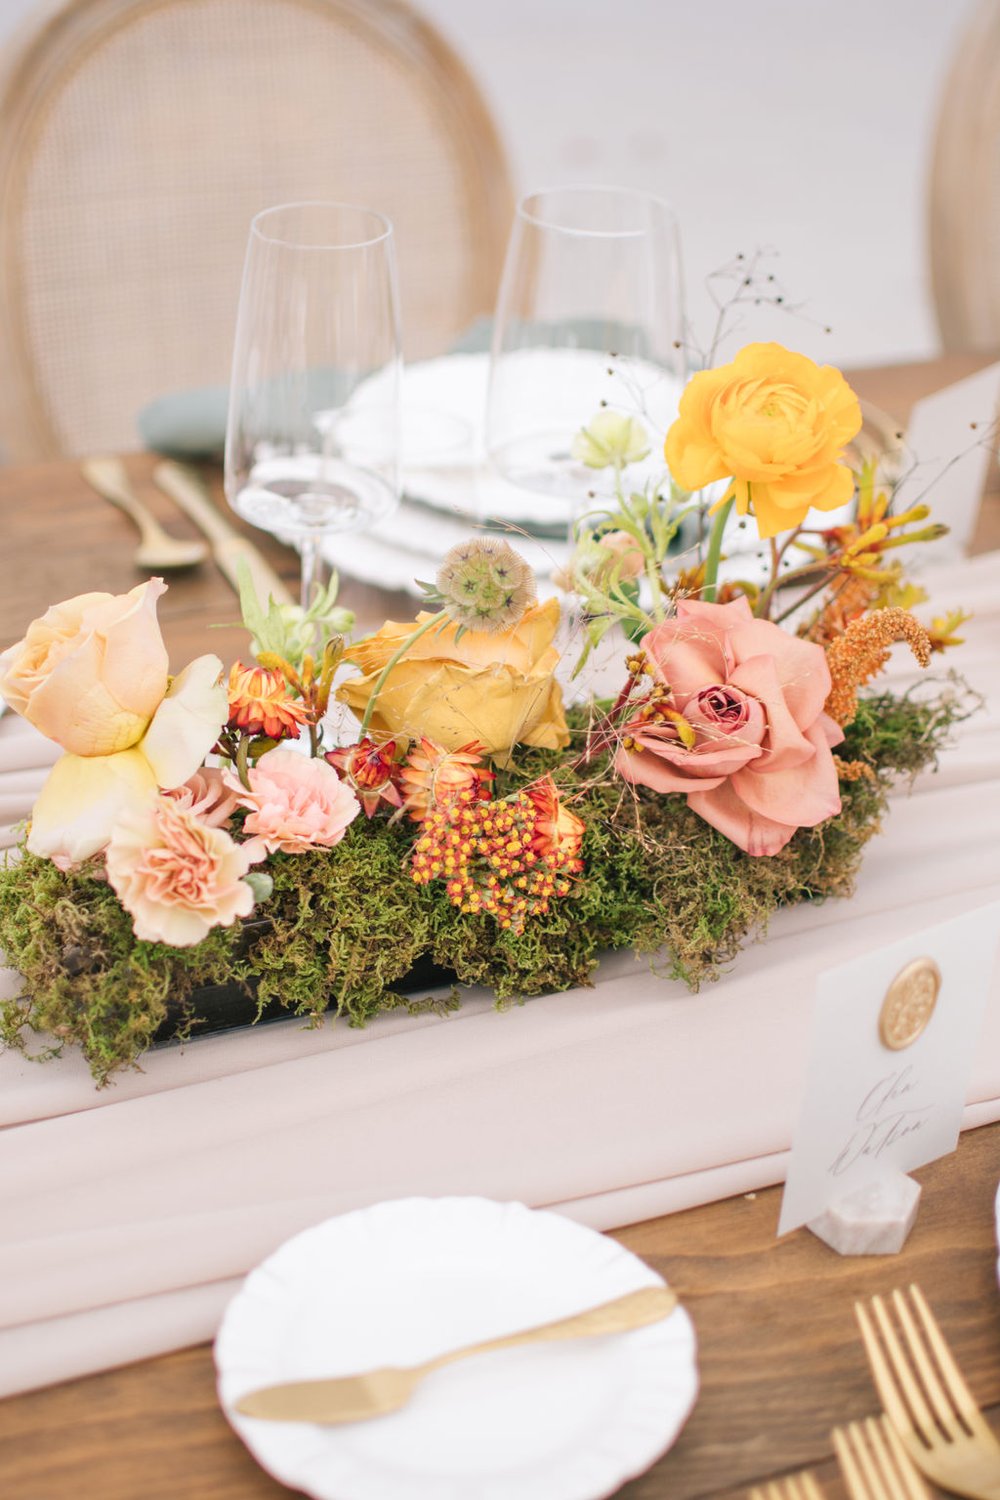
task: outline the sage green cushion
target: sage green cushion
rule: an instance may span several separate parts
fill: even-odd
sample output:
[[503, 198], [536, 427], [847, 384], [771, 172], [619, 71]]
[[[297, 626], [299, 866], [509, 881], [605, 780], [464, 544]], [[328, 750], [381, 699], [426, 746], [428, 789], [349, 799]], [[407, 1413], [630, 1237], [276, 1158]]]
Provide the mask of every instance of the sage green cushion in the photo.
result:
[[154, 400], [139, 413], [137, 420], [139, 432], [147, 449], [183, 460], [221, 459], [224, 448], [229, 389], [218, 387], [207, 387], [167, 394]]

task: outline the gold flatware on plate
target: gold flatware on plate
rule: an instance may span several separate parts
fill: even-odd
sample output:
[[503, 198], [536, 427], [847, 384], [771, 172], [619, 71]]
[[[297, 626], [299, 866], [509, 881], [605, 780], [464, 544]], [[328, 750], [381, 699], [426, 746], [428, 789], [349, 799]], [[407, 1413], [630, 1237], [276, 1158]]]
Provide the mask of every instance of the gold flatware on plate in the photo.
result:
[[823, 1500], [823, 1491], [809, 1470], [752, 1488], [749, 1493], [749, 1500]]
[[269, 595], [279, 604], [294, 602], [284, 582], [249, 540], [238, 532], [220, 512], [198, 474], [184, 466], [168, 461], [157, 465], [153, 472], [154, 483], [169, 496], [200, 529], [210, 544], [214, 561], [235, 591], [239, 591], [238, 567], [241, 561], [246, 562], [258, 599], [266, 606]]
[[881, 1297], [874, 1297], [869, 1305], [856, 1304], [856, 1311], [874, 1381], [888, 1416], [907, 1454], [920, 1471], [943, 1489], [976, 1500], [1000, 1500], [1000, 1445], [987, 1425], [918, 1286], [911, 1285], [908, 1296], [896, 1289], [890, 1300], [895, 1319]]
[[208, 555], [208, 547], [202, 541], [176, 539], [168, 534], [133, 490], [123, 463], [116, 457], [94, 457], [81, 463], [81, 472], [93, 489], [132, 520], [139, 530], [140, 542], [135, 554], [135, 563], [142, 570], [153, 574], [191, 567], [203, 561]]
[[535, 1343], [605, 1335], [628, 1331], [661, 1321], [677, 1307], [677, 1295], [670, 1287], [643, 1288], [571, 1317], [452, 1350], [413, 1367], [385, 1367], [357, 1375], [284, 1383], [252, 1391], [234, 1402], [235, 1410], [244, 1415], [278, 1421], [303, 1421], [330, 1424], [359, 1421], [387, 1414], [405, 1405], [420, 1382], [431, 1373], [457, 1361], [480, 1354]]
[[930, 1493], [888, 1419], [884, 1417], [879, 1419], [871, 1418], [834, 1429], [832, 1435], [836, 1453], [851, 1500], [931, 1500]]

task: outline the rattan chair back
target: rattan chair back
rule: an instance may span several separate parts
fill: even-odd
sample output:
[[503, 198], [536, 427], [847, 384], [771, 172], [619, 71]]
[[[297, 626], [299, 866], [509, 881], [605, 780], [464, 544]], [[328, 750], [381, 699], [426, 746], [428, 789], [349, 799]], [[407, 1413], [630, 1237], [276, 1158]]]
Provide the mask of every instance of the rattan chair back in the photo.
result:
[[462, 65], [434, 31], [400, 0], [52, 0], [13, 44], [0, 85], [0, 443], [8, 462], [139, 446], [134, 417], [146, 402], [166, 392], [227, 383], [245, 243], [251, 217], [264, 206], [296, 200], [331, 199], [375, 206], [393, 218], [397, 232], [406, 355], [413, 358], [441, 351], [474, 319], [492, 307], [512, 206], [504, 155], [479, 91]]
[[932, 162], [929, 200], [930, 218], [929, 235], [932, 284], [939, 330], [945, 351], [1000, 349], [1000, 0], [978, 0], [962, 33], [941, 97]]

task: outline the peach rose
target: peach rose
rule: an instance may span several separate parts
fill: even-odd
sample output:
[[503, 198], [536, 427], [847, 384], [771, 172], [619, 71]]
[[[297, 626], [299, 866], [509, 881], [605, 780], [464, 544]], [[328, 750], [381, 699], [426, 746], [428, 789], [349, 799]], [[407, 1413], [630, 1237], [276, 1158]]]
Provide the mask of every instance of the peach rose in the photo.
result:
[[[559, 602], [554, 598], [528, 608], [515, 626], [496, 634], [465, 629], [459, 638], [459, 627], [450, 621], [428, 631], [409, 648], [393, 668], [379, 694], [369, 727], [378, 735], [428, 739], [453, 752], [476, 739], [490, 756], [506, 757], [516, 742], [554, 750], [569, 744], [560, 688], [553, 675], [560, 656], [553, 642], [560, 615]], [[361, 669], [362, 676], [345, 681], [336, 694], [360, 719], [382, 669], [410, 634], [430, 617], [423, 612], [406, 624], [390, 622], [352, 647], [347, 658]]]
[[135, 745], [115, 753], [80, 755], [67, 752], [56, 762], [34, 806], [27, 846], [33, 854], [52, 859], [63, 867], [80, 862], [106, 847], [119, 816], [128, 808], [153, 801], [159, 788], [169, 789], [180, 785], [197, 770], [217, 739], [227, 713], [227, 693], [221, 680], [222, 664], [218, 657], [208, 655], [196, 659], [173, 680], [154, 712], [142, 737]]
[[13, 708], [67, 751], [56, 763], [35, 804], [28, 841], [29, 850], [66, 868], [105, 848], [119, 813], [187, 780], [215, 742], [227, 714], [225, 689], [220, 685], [222, 663], [213, 655], [200, 656], [170, 683], [167, 656], [156, 615], [157, 603], [167, 585], [156, 577], [121, 596], [99, 593], [84, 594], [54, 606], [29, 626], [24, 639], [0, 655], [0, 690]]
[[627, 531], [617, 530], [604, 533], [596, 539], [599, 548], [610, 555], [612, 569], [617, 568], [618, 577], [623, 580], [633, 580], [641, 576], [645, 567], [645, 560], [642, 550], [633, 537]]
[[213, 927], [230, 925], [251, 912], [255, 901], [250, 885], [243, 879], [257, 852], [249, 845], [239, 845], [222, 828], [211, 828], [177, 798], [163, 795], [142, 806], [129, 808], [118, 818], [106, 854], [108, 879], [126, 910], [132, 915], [134, 933], [139, 940], [184, 947], [199, 943]]
[[243, 828], [270, 853], [277, 851], [296, 853], [337, 844], [361, 808], [357, 797], [325, 760], [307, 758], [293, 750], [275, 749], [265, 754], [249, 772], [251, 787], [249, 791], [231, 774], [226, 777], [228, 785], [237, 794], [240, 804], [250, 809]]
[[625, 744], [616, 757], [615, 768], [625, 779], [663, 793], [685, 793], [690, 807], [750, 855], [771, 855], [782, 849], [799, 827], [813, 827], [840, 812], [839, 784], [831, 749], [844, 736], [823, 709], [831, 685], [824, 649], [791, 635], [772, 623], [754, 618], [745, 597], [723, 605], [683, 600], [676, 616], [655, 627], [641, 641], [654, 677], [671, 691], [660, 704], [653, 702], [622, 728]]
[[156, 615], [157, 601], [167, 588], [161, 579], [151, 579], [121, 596], [97, 592], [81, 595], [54, 606], [29, 626], [24, 639], [0, 655], [0, 690], [12, 708], [66, 750], [81, 756], [108, 755], [130, 748], [141, 739], [167, 690], [168, 659]]
[[863, 420], [857, 397], [838, 370], [815, 362], [776, 343], [747, 344], [730, 364], [694, 374], [681, 396], [678, 417], [665, 436], [665, 459], [675, 481], [691, 492], [726, 477], [740, 516], [752, 509], [761, 538], [768, 538], [801, 524], [810, 509], [831, 510], [848, 503], [854, 490], [853, 473], [842, 463], [844, 446], [858, 434]]

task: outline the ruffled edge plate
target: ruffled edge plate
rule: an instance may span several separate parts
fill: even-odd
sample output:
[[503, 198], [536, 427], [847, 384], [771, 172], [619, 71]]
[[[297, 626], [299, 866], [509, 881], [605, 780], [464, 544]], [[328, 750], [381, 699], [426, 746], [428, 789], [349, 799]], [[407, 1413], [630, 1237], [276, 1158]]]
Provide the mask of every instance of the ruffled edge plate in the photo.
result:
[[226, 1312], [216, 1343], [220, 1403], [235, 1430], [268, 1473], [320, 1500], [597, 1500], [648, 1468], [675, 1441], [698, 1392], [695, 1334], [683, 1308], [657, 1324], [622, 1335], [510, 1350], [455, 1364], [427, 1379], [404, 1410], [369, 1422], [337, 1427], [255, 1421], [235, 1414], [232, 1403], [252, 1388], [282, 1380], [348, 1373], [389, 1363], [412, 1364], [446, 1349], [567, 1315], [641, 1287], [664, 1284], [648, 1266], [614, 1241], [557, 1214], [479, 1198], [410, 1198], [341, 1215], [291, 1239], [251, 1273]]

